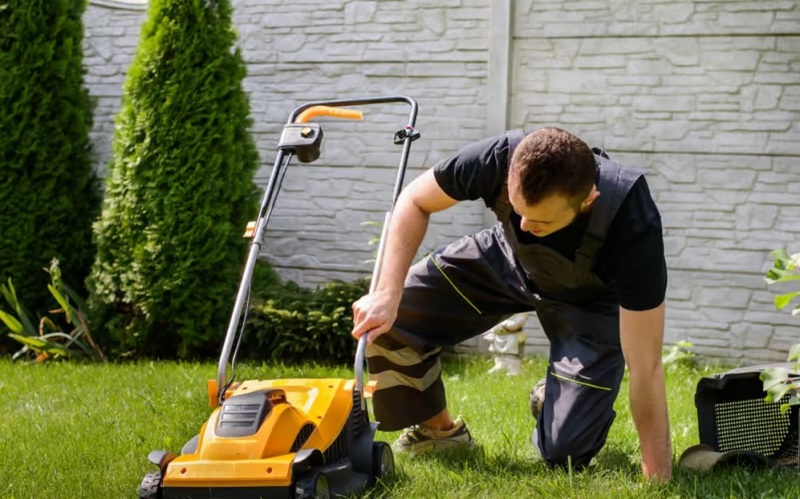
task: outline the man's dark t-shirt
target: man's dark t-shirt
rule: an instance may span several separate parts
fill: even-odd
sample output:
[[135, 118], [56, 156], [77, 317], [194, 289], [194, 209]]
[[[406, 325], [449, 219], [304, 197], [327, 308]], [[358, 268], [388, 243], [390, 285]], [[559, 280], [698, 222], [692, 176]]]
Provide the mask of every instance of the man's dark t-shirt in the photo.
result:
[[[645, 179], [642, 175], [635, 183], [621, 205], [610, 227], [603, 247], [599, 250], [593, 270], [617, 296], [621, 307], [630, 310], [649, 310], [661, 304], [665, 297], [667, 278], [660, 214], [652, 198]], [[482, 199], [488, 207], [492, 207], [506, 180], [508, 169], [508, 138], [504, 135], [469, 144], [455, 155], [434, 166], [434, 176], [438, 184], [447, 195], [459, 201]], [[572, 224], [545, 237], [537, 237], [519, 229], [520, 216], [512, 212], [518, 239], [522, 244], [543, 244], [573, 261], [587, 226], [589, 217], [579, 215]]]

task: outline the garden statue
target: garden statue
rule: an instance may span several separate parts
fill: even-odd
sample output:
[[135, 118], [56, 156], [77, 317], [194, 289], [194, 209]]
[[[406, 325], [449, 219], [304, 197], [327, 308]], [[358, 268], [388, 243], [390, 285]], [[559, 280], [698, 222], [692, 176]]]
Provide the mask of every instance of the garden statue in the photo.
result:
[[491, 373], [505, 371], [510, 376], [521, 374], [521, 360], [523, 355], [526, 336], [523, 327], [528, 317], [526, 313], [519, 313], [499, 323], [481, 335], [490, 343], [489, 352], [494, 353], [494, 366], [487, 372]]

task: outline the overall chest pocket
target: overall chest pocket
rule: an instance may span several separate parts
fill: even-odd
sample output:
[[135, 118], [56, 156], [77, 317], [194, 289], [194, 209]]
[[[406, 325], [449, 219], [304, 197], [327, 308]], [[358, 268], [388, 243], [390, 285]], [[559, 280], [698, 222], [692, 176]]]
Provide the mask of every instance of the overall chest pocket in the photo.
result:
[[591, 271], [578, 266], [555, 251], [543, 246], [535, 245], [533, 246], [521, 246], [517, 248], [517, 258], [526, 276], [536, 288], [546, 295], [569, 302], [581, 302], [592, 298], [607, 291], [606, 286], [598, 276]]

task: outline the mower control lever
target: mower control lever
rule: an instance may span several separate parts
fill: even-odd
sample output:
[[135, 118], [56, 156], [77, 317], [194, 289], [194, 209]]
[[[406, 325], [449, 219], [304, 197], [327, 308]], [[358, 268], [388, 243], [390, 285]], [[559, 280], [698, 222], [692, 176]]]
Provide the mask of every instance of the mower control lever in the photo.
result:
[[412, 142], [420, 137], [421, 135], [419, 131], [410, 126], [406, 126], [406, 127], [396, 132], [393, 138], [393, 143], [397, 145], [403, 144], [406, 138], [410, 138]]

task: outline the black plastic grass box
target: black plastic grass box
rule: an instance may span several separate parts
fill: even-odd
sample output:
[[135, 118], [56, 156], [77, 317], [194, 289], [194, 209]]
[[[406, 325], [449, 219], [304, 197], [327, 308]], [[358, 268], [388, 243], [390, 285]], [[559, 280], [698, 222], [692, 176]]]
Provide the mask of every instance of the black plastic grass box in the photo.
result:
[[708, 445], [718, 452], [741, 451], [752, 451], [761, 454], [777, 466], [800, 468], [800, 437], [797, 430], [800, 425], [800, 406], [794, 404], [787, 412], [781, 412], [780, 405], [788, 400], [788, 395], [779, 403], [769, 403], [764, 400], [766, 395], [759, 375], [766, 370], [776, 367], [786, 367], [791, 373], [793, 364], [787, 363], [745, 367], [701, 378], [698, 383], [695, 395], [695, 404], [697, 409], [700, 443]]

